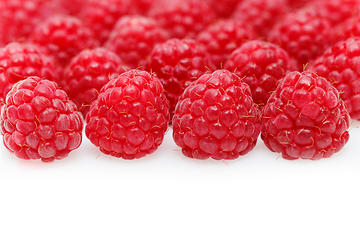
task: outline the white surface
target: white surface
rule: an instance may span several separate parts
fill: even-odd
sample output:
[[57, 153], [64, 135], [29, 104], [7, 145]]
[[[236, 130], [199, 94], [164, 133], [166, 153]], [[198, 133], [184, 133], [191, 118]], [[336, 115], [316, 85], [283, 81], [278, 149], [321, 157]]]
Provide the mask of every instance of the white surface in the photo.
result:
[[350, 133], [350, 140], [343, 150], [330, 158], [317, 161], [287, 161], [267, 149], [260, 138], [254, 150], [245, 156], [233, 161], [197, 160], [185, 158], [173, 141], [170, 129], [163, 143], [155, 153], [140, 160], [127, 161], [104, 155], [85, 138], [81, 147], [70, 154], [68, 158], [50, 163], [20, 160], [8, 152], [1, 143], [0, 183], [0, 239], [8, 240], [15, 239], [67, 239], [143, 239], [183, 239], [219, 239], [223, 240], [234, 239], [285, 239], [289, 240], [334, 239], [360, 239], [360, 135], [359, 122], [353, 122]]

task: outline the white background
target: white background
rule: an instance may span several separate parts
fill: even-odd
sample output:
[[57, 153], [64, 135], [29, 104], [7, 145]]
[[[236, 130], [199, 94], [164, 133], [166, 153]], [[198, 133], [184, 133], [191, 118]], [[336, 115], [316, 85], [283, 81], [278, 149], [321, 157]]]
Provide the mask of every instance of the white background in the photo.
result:
[[347, 240], [360, 239], [360, 122], [355, 122], [351, 125], [350, 140], [343, 150], [329, 158], [313, 161], [306, 160], [288, 161], [267, 149], [260, 138], [254, 150], [247, 155], [233, 161], [197, 160], [185, 158], [172, 140], [171, 129], [167, 134], [163, 143], [155, 153], [142, 159], [130, 161], [104, 155], [85, 138], [81, 147], [70, 154], [68, 158], [50, 163], [20, 160], [8, 152], [1, 143], [0, 180], [0, 239], [6, 240], [17, 239], [63, 239], [143, 239], [179, 239], [183, 240], [194, 239], [200, 240], [205, 239], [284, 239], [288, 240], [335, 239]]

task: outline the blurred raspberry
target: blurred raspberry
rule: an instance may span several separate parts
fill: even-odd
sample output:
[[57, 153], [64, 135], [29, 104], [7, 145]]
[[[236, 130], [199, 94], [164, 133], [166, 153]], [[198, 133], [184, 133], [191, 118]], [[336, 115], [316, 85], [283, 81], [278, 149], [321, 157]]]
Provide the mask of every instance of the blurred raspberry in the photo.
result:
[[162, 142], [166, 131], [168, 127], [169, 117], [169, 104], [164, 94], [162, 85], [156, 77], [144, 71], [135, 70], [131, 70], [122, 74], [117, 78], [113, 79], [102, 88], [97, 100], [92, 103], [90, 110], [86, 118], [86, 126], [85, 131], [86, 135], [95, 146], [99, 147], [102, 152], [113, 156], [128, 159], [140, 158], [152, 153], [157, 149]]
[[154, 46], [167, 40], [168, 36], [167, 32], [159, 26], [159, 25], [154, 19], [140, 16], [124, 16], [126, 17], [120, 18], [110, 35], [108, 40], [105, 42], [104, 46], [110, 50], [118, 54], [128, 68], [132, 68], [143, 67], [148, 56], [151, 52]]
[[356, 36], [360, 37], [360, 14], [359, 16], [353, 17], [348, 19], [334, 27], [333, 30], [335, 36], [335, 40], [338, 42], [339, 41], [343, 41], [351, 37], [355, 37]]
[[340, 151], [349, 139], [349, 115], [345, 108], [345, 103], [340, 99], [338, 90], [329, 82], [324, 78], [318, 76], [311, 72], [306, 71], [301, 73], [297, 72], [292, 72], [286, 75], [284, 79], [279, 83], [276, 90], [270, 97], [268, 102], [262, 110], [262, 122], [261, 137], [266, 145], [271, 151], [281, 153], [283, 158], [290, 160], [301, 158], [314, 160], [331, 157], [335, 153]]
[[206, 0], [212, 8], [216, 13], [219, 18], [229, 18], [235, 9], [238, 3], [244, 0], [224, 0], [220, 1], [216, 0]]
[[202, 159], [206, 159], [210, 157], [217, 160], [224, 159], [235, 159], [249, 152], [255, 147], [260, 130], [260, 115], [257, 106], [253, 103], [248, 85], [241, 80], [238, 76], [226, 70], [218, 70], [210, 74], [204, 74], [196, 81], [189, 86], [181, 96], [177, 105], [173, 119], [173, 137], [176, 144], [181, 147], [184, 155], [191, 158]]
[[5, 146], [18, 157], [24, 159], [40, 159], [46, 162], [66, 157], [72, 151], [80, 146], [82, 139], [82, 135], [83, 121], [81, 113], [77, 111], [75, 104], [69, 100], [65, 92], [59, 89], [56, 83], [43, 78], [35, 77], [30, 77], [15, 84], [12, 89], [8, 94], [6, 100], [6, 104], [2, 106], [1, 110], [0, 123], [1, 132]]
[[0, 105], [5, 102], [6, 95], [10, 90], [15, 83], [26, 78], [30, 76], [36, 76], [47, 79], [51, 80], [56, 81], [57, 79], [55, 72], [55, 67], [52, 59], [44, 54], [36, 45], [29, 43], [24, 43], [24, 44], [13, 42], [2, 48], [0, 48]]
[[182, 40], [174, 38], [175, 39], [170, 39], [163, 43], [156, 46], [151, 53], [145, 68], [150, 72], [155, 73], [164, 87], [166, 96], [170, 103], [170, 113], [172, 117], [179, 97], [188, 86], [206, 72], [215, 70], [215, 67], [205, 49], [194, 40], [192, 39], [182, 39]]
[[216, 22], [210, 25], [202, 31], [199, 34], [196, 39], [200, 44], [204, 45], [212, 60], [218, 69], [222, 68], [232, 51], [239, 47], [244, 43], [250, 40], [257, 38], [257, 35], [252, 27], [248, 24], [244, 22], [239, 21], [232, 19], [227, 19]]

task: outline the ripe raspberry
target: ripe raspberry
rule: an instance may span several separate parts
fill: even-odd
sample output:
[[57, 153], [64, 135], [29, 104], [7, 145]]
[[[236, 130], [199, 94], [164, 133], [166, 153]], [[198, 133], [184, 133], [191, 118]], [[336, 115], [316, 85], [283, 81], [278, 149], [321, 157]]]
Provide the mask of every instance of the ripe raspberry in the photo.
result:
[[58, 83], [61, 88], [67, 93], [69, 97], [77, 106], [84, 116], [89, 111], [91, 102], [96, 99], [101, 89], [109, 80], [109, 78], [116, 77], [121, 73], [124, 72], [122, 60], [114, 53], [104, 48], [96, 48], [94, 49], [85, 49], [72, 59], [71, 63], [65, 69], [63, 78], [60, 79]]
[[84, 23], [84, 25], [91, 29], [96, 34], [95, 38], [96, 37], [101, 44], [105, 42], [116, 23], [119, 18], [128, 14], [131, 5], [128, 0], [88, 0], [87, 4], [83, 8], [80, 14], [80, 18]]
[[132, 0], [131, 3], [131, 12], [133, 12], [135, 14], [139, 14], [144, 16], [148, 15], [149, 11], [154, 7], [156, 7], [159, 1], [162, 1], [160, 0]]
[[278, 81], [285, 76], [286, 73], [292, 69], [290, 58], [286, 51], [274, 44], [268, 42], [257, 40], [253, 40], [245, 43], [234, 51], [233, 51], [225, 65], [224, 68], [235, 73], [247, 83], [251, 90], [254, 102], [260, 106], [264, 106], [266, 103], [270, 95], [276, 88]]
[[36, 45], [28, 43], [29, 44], [22, 44], [14, 42], [0, 49], [0, 106], [5, 100], [6, 95], [10, 90], [15, 83], [26, 78], [30, 76], [36, 76], [45, 78], [51, 80], [56, 80], [55, 71], [55, 67], [52, 59], [41, 52], [41, 51]]
[[245, 42], [257, 38], [257, 35], [254, 30], [250, 25], [243, 22], [232, 19], [225, 20], [219, 21], [210, 25], [201, 32], [199, 34], [196, 39], [200, 44], [204, 45], [212, 60], [218, 69], [222, 68], [232, 51], [241, 46]]
[[49, 18], [35, 27], [34, 31], [30, 35], [28, 41], [37, 44], [55, 58], [56, 62], [59, 66], [64, 67], [70, 62], [71, 58], [78, 54], [83, 49], [96, 47], [99, 43], [95, 41], [92, 31], [84, 26], [80, 20], [74, 17], [57, 15]]
[[360, 0], [317, 0], [309, 3], [306, 7], [312, 8], [323, 18], [328, 19], [332, 26], [334, 26], [342, 22], [351, 17], [356, 16], [360, 14]]
[[89, 0], [52, 0], [52, 2], [55, 2], [63, 9], [64, 13], [69, 14], [67, 15], [79, 16], [83, 8], [84, 7], [88, 4]]
[[271, 151], [281, 153], [283, 158], [290, 160], [301, 158], [315, 160], [322, 158], [328, 158], [341, 149], [347, 142], [349, 138], [349, 134], [347, 130], [349, 127], [349, 115], [345, 108], [345, 104], [339, 97], [338, 91], [324, 78], [320, 77], [310, 71], [300, 72], [292, 72], [286, 75], [284, 79], [280, 82], [276, 90], [271, 96], [267, 104], [262, 110], [262, 129], [261, 137], [266, 145]]
[[37, 24], [58, 11], [57, 5], [53, 1], [39, 0], [0, 0], [0, 47], [4, 46], [10, 42], [19, 41], [24, 41], [28, 36]]
[[108, 49], [118, 54], [124, 62], [127, 67], [136, 68], [145, 64], [146, 59], [151, 52], [154, 46], [167, 40], [168, 36], [167, 32], [160, 27], [157, 22], [153, 19], [140, 16], [125, 16], [119, 20], [104, 45]]
[[219, 18], [228, 18], [232, 14], [238, 3], [242, 1], [243, 0], [224, 0], [220, 1], [216, 0], [206, 0], [212, 8], [216, 13]]
[[224, 159], [234, 159], [249, 152], [255, 147], [260, 130], [260, 115], [257, 106], [253, 103], [248, 85], [241, 80], [238, 76], [226, 70], [218, 70], [210, 74], [204, 74], [198, 80], [194, 82], [188, 87], [180, 98], [173, 119], [173, 137], [176, 144], [181, 147], [184, 155], [191, 158], [201, 159], [205, 159], [210, 157], [217, 160]]
[[164, 94], [162, 85], [158, 79], [154, 76], [145, 71], [131, 70], [121, 74], [118, 78], [113, 79], [102, 88], [97, 100], [92, 103], [90, 110], [86, 118], [87, 123], [85, 130], [86, 135], [95, 146], [99, 147], [102, 152], [113, 156], [128, 159], [140, 158], [155, 151], [162, 142], [168, 126], [169, 118], [169, 104]]
[[171, 1], [163, 1], [158, 4], [159, 6], [153, 8], [153, 10], [148, 14], [159, 22], [161, 26], [167, 30], [172, 38], [185, 38], [183, 37], [195, 38], [198, 33], [215, 20], [216, 15], [211, 7], [205, 1], [197, 0], [175, 0]]
[[349, 19], [348, 19], [334, 27], [333, 29], [336, 41], [343, 41], [351, 37], [355, 37], [356, 36], [360, 37], [360, 15]]
[[327, 50], [323, 55], [316, 59], [313, 65], [309, 66], [309, 70], [316, 72], [319, 75], [325, 78], [332, 83], [339, 92], [341, 97], [345, 104], [350, 115], [353, 119], [360, 120], [360, 37], [353, 37], [355, 38], [350, 38], [345, 41], [340, 41]]
[[289, 11], [289, 7], [287, 4], [286, 0], [243, 0], [237, 5], [232, 17], [235, 19], [245, 22], [249, 24], [257, 31], [258, 35], [262, 37], [266, 37], [275, 24]]
[[307, 9], [308, 10], [300, 10], [287, 14], [282, 21], [277, 23], [269, 35], [269, 40], [274, 43], [285, 49], [289, 54], [293, 58], [298, 62], [298, 69], [303, 69], [305, 65], [314, 60], [315, 58], [323, 53], [327, 47], [331, 45], [333, 40], [331, 33], [330, 23], [325, 19], [319, 17], [315, 11]]
[[165, 42], [154, 47], [146, 65], [146, 69], [150, 72], [155, 73], [160, 80], [165, 90], [165, 94], [170, 103], [170, 113], [172, 117], [179, 97], [190, 83], [196, 80], [207, 71], [215, 70], [215, 67], [211, 61], [205, 49], [192, 39], [177, 39], [170, 39]]
[[74, 103], [69, 100], [65, 92], [59, 89], [56, 83], [48, 80], [37, 77], [30, 77], [15, 84], [12, 89], [8, 94], [6, 100], [6, 104], [2, 106], [0, 121], [1, 132], [5, 146], [18, 157], [24, 159], [40, 159], [46, 162], [66, 157], [72, 151], [80, 146], [82, 139], [83, 120], [80, 112], [77, 111]]

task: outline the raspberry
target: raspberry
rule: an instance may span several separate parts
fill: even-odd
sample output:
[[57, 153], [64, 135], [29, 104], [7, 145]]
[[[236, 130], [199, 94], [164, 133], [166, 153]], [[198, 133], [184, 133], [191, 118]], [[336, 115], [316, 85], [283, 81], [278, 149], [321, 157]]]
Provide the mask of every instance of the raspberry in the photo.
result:
[[65, 69], [63, 78], [58, 82], [59, 86], [66, 92], [71, 100], [76, 104], [78, 109], [83, 113], [84, 117], [89, 110], [91, 102], [96, 99], [102, 87], [109, 81], [109, 77], [117, 77], [120, 73], [124, 72], [122, 60], [114, 53], [104, 48], [97, 48], [93, 49], [85, 49], [72, 59], [71, 63]]
[[56, 15], [47, 19], [43, 22], [36, 26], [34, 30], [30, 35], [28, 41], [37, 44], [55, 58], [56, 62], [59, 66], [64, 67], [70, 62], [71, 58], [78, 54], [81, 50], [94, 47], [98, 45], [94, 38], [91, 30], [85, 27], [79, 19], [69, 16]]
[[228, 19], [226, 20], [219, 21], [210, 25], [202, 31], [199, 34], [196, 39], [200, 44], [204, 45], [212, 60], [218, 69], [222, 68], [223, 64], [225, 63], [232, 51], [241, 46], [245, 42], [257, 38], [257, 35], [252, 27], [248, 24], [232, 19]]
[[63, 10], [64, 8], [64, 12], [70, 15], [77, 16], [79, 16], [82, 10], [82, 8], [88, 4], [89, 0], [52, 0], [52, 1], [57, 3]]
[[270, 95], [276, 88], [278, 81], [285, 76], [288, 71], [292, 70], [290, 58], [286, 51], [274, 44], [268, 42], [257, 40], [253, 40], [245, 43], [234, 51], [233, 51], [225, 65], [224, 68], [235, 73], [247, 83], [251, 90], [254, 102], [260, 106], [264, 106], [266, 103]]
[[206, 0], [212, 8], [216, 13], [218, 17], [223, 18], [228, 18], [233, 12], [239, 2], [241, 2], [241, 0], [224, 0], [220, 1], [216, 0]]
[[136, 68], [144, 65], [146, 59], [156, 44], [166, 41], [168, 37], [167, 32], [161, 28], [155, 20], [140, 16], [125, 16], [118, 21], [114, 29], [111, 33], [108, 39], [104, 45], [105, 47], [118, 54], [128, 67], [132, 68]]
[[226, 70], [218, 70], [210, 74], [204, 74], [187, 88], [179, 99], [173, 119], [173, 137], [176, 144], [181, 147], [184, 155], [191, 158], [202, 159], [206, 159], [210, 157], [217, 160], [224, 159], [234, 159], [249, 152], [255, 147], [260, 130], [260, 115], [257, 106], [253, 103], [250, 90], [247, 84], [234, 74]]
[[254, 27], [260, 37], [266, 37], [275, 24], [289, 11], [289, 7], [287, 4], [286, 0], [244, 0], [239, 3], [236, 7], [232, 17], [236, 19], [247, 23]]
[[356, 16], [360, 14], [360, 0], [316, 0], [316, 1], [309, 3], [307, 7], [312, 8], [322, 17], [328, 19], [332, 26], [334, 26], [353, 16]]
[[159, 6], [155, 7], [150, 11], [149, 15], [157, 20], [163, 28], [165, 28], [169, 33], [171, 38], [185, 38], [183, 37], [195, 38], [198, 33], [215, 20], [216, 15], [212, 8], [205, 1], [197, 0], [174, 0], [172, 1], [163, 1], [158, 4]]
[[4, 46], [9, 43], [15, 41], [24, 41], [28, 36], [37, 24], [53, 14], [58, 11], [57, 5], [53, 1], [39, 0], [0, 0], [0, 47]]
[[113, 156], [128, 159], [140, 158], [155, 151], [162, 142], [168, 126], [169, 118], [169, 104], [164, 94], [162, 85], [158, 79], [154, 76], [145, 71], [135, 70], [130, 70], [111, 80], [102, 88], [97, 100], [92, 103], [89, 113], [87, 114], [85, 131], [86, 135], [95, 146], [99, 147], [102, 152]]
[[350, 38], [345, 41], [340, 41], [326, 51], [323, 55], [316, 59], [313, 65], [309, 66], [309, 70], [316, 72], [319, 75], [325, 78], [329, 81], [336, 87], [340, 94], [340, 96], [344, 101], [350, 115], [353, 119], [360, 120], [360, 37], [353, 37], [355, 38]]
[[133, 13], [138, 14], [146, 16], [152, 8], [157, 6], [158, 2], [162, 0], [132, 0], [131, 3], [131, 8]]
[[336, 88], [331, 85], [325, 78], [320, 77], [312, 72], [307, 71], [300, 73], [295, 71], [289, 73], [280, 82], [276, 90], [270, 97], [268, 102], [262, 110], [262, 120], [261, 137], [266, 145], [271, 151], [281, 153], [283, 158], [290, 160], [299, 159], [297, 158], [316, 160], [322, 158], [327, 158], [342, 149], [344, 145], [348, 142], [349, 136], [348, 130], [349, 126], [349, 115], [345, 108], [344, 102], [339, 98], [339, 94]]
[[0, 49], [0, 105], [4, 103], [6, 95], [10, 90], [15, 83], [26, 78], [30, 76], [34, 76], [43, 77], [55, 81], [57, 78], [55, 74], [55, 67], [52, 59], [41, 52], [41, 51], [36, 45], [28, 43], [22, 44], [14, 42]]
[[83, 120], [80, 112], [78, 112], [74, 103], [69, 100], [65, 92], [59, 89], [56, 83], [48, 80], [37, 77], [30, 77], [15, 84], [6, 97], [6, 104], [2, 106], [0, 121], [1, 132], [5, 146], [18, 157], [24, 159], [40, 159], [46, 162], [66, 157], [72, 151], [80, 146], [82, 139]]
[[335, 37], [336, 42], [345, 40], [351, 37], [359, 36], [360, 38], [360, 16], [356, 16], [358, 17], [353, 17], [348, 19], [334, 27], [333, 29]]
[[327, 47], [331, 46], [333, 40], [330, 24], [326, 19], [319, 17], [315, 11], [307, 9], [308, 10], [300, 10], [287, 14], [282, 21], [277, 23], [269, 35], [269, 40], [283, 48], [289, 53], [290, 57], [294, 58], [298, 63], [298, 69], [302, 69], [307, 64], [323, 53]]
[[215, 70], [215, 67], [211, 61], [205, 49], [192, 39], [175, 39], [170, 39], [163, 43], [155, 46], [146, 64], [146, 69], [151, 72], [155, 73], [164, 87], [166, 96], [170, 103], [170, 113], [172, 117], [179, 97], [190, 83], [196, 80], [207, 71]]
[[100, 42], [101, 44], [105, 42], [116, 23], [119, 18], [128, 14], [129, 13], [130, 5], [128, 0], [88, 0], [87, 4], [83, 8], [82, 12], [80, 13], [80, 17], [88, 28], [92, 29], [93, 32], [96, 33], [96, 37]]

